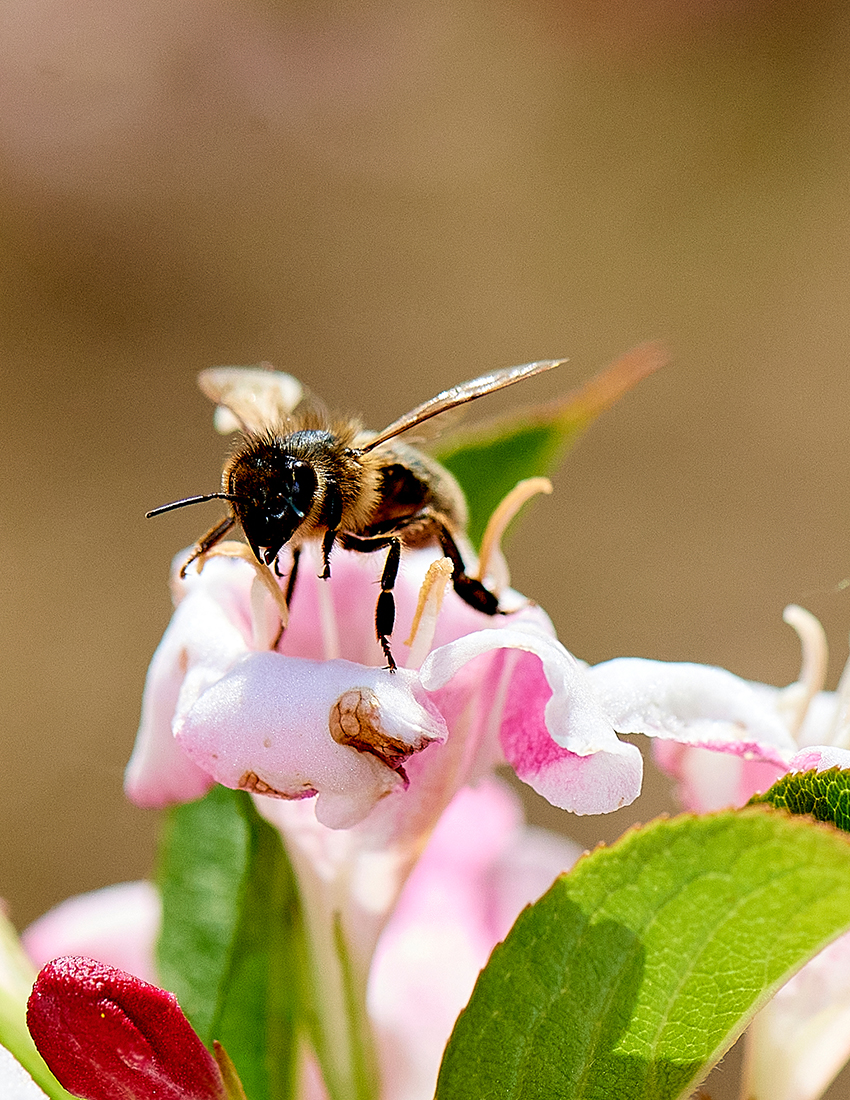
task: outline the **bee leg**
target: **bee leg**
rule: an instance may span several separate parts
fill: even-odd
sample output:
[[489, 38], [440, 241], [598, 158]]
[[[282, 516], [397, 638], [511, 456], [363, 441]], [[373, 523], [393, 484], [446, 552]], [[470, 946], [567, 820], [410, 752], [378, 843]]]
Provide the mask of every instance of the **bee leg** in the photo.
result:
[[390, 545], [381, 579], [381, 592], [376, 606], [375, 621], [376, 634], [387, 661], [389, 670], [394, 672], [397, 667], [391, 652], [389, 641], [394, 625], [395, 617], [395, 602], [392, 590], [395, 584], [400, 562], [402, 542], [398, 539], [392, 539]]
[[335, 481], [330, 480], [326, 488], [326, 494], [321, 515], [321, 521], [326, 528], [322, 543], [323, 569], [319, 579], [327, 579], [331, 576], [330, 565], [330, 554], [336, 539], [343, 512], [343, 502], [341, 494]]
[[292, 549], [292, 565], [289, 573], [285, 590], [284, 597], [287, 608], [290, 606], [296, 583], [301, 553], [300, 547]]
[[330, 554], [336, 539], [337, 533], [335, 530], [328, 529], [323, 537], [322, 544], [323, 569], [318, 578], [325, 580], [330, 578]]
[[180, 570], [180, 578], [184, 579], [189, 565], [198, 558], [209, 551], [212, 547], [220, 541], [235, 524], [235, 520], [232, 516], [228, 516], [213, 527], [195, 544], [189, 557]]
[[468, 604], [475, 609], [487, 615], [499, 615], [498, 597], [484, 586], [481, 581], [467, 575], [459, 549], [450, 531], [444, 524], [440, 523], [437, 532], [437, 537], [444, 554], [450, 559], [453, 565], [452, 583], [457, 594]]
[[389, 637], [393, 630], [395, 618], [395, 600], [392, 592], [397, 577], [400, 561], [402, 544], [400, 539], [394, 536], [360, 537], [343, 533], [340, 537], [341, 545], [346, 549], [362, 553], [369, 553], [390, 547], [381, 577], [381, 592], [376, 606], [375, 619], [376, 635], [386, 658], [389, 671], [395, 671], [397, 667], [390, 648]]

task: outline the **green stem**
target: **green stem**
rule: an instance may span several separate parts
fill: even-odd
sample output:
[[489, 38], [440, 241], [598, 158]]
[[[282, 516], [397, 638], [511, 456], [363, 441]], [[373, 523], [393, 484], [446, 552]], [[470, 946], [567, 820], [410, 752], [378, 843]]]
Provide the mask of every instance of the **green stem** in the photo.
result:
[[309, 1034], [331, 1100], [378, 1100], [380, 1093], [379, 1076], [365, 998], [367, 973], [362, 971], [349, 950], [339, 912], [313, 914], [313, 921], [308, 920], [306, 950], [309, 956], [309, 985], [304, 999]]

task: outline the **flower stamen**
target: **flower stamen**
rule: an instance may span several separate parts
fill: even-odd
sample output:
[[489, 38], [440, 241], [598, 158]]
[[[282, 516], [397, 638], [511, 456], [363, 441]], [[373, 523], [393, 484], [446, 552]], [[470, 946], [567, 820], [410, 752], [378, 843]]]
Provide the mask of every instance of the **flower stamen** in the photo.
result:
[[[522, 480], [503, 498], [490, 517], [482, 539], [478, 567], [473, 576], [480, 581], [487, 575], [492, 560], [497, 553], [501, 558], [501, 541], [507, 527], [523, 505], [538, 493], [550, 494], [554, 491], [551, 482], [548, 478], [537, 477]], [[506, 585], [510, 581], [506, 578]]]
[[421, 586], [409, 636], [403, 644], [411, 648], [406, 667], [414, 670], [420, 668], [432, 647], [437, 621], [442, 604], [447, 584], [451, 578], [454, 569], [449, 558], [443, 557], [431, 563]]
[[325, 580], [321, 580], [317, 587], [317, 595], [324, 660], [329, 661], [338, 659], [341, 655], [341, 646], [336, 613], [330, 589]]
[[783, 689], [779, 697], [778, 707], [787, 720], [789, 731], [796, 739], [804, 722], [809, 706], [814, 696], [824, 689], [828, 662], [828, 647], [825, 633], [819, 620], [804, 608], [793, 604], [783, 610], [783, 620], [795, 630], [801, 643], [802, 655], [800, 671], [796, 682]]
[[287, 628], [289, 616], [289, 610], [283, 593], [269, 566], [259, 563], [250, 548], [244, 543], [233, 540], [218, 543], [205, 553], [197, 558], [197, 572], [201, 573], [206, 560], [212, 557], [236, 558], [246, 561], [254, 568], [257, 578], [273, 598], [279, 612], [282, 630]]

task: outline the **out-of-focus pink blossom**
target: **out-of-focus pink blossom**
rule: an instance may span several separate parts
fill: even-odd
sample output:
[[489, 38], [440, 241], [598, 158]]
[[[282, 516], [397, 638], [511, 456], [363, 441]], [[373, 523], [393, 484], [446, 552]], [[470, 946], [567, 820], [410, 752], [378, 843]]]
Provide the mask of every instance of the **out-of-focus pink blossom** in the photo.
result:
[[745, 1095], [753, 1100], [818, 1100], [844, 1065], [850, 1053], [850, 937], [846, 934], [827, 947], [783, 986], [754, 1020], [747, 1035], [745, 1067]]
[[141, 881], [113, 885], [94, 892], [69, 898], [45, 914], [26, 929], [21, 937], [25, 951], [38, 970], [57, 956], [75, 955], [87, 956], [126, 971], [154, 984], [157, 980], [153, 960], [153, 944], [159, 928], [161, 906], [158, 892], [151, 883]]
[[62, 1086], [86, 1100], [228, 1100], [219, 1068], [181, 1011], [173, 995], [123, 971], [86, 957], [66, 956], [49, 963], [40, 971], [27, 1006], [27, 1025], [41, 1055]]
[[568, 869], [581, 852], [577, 847], [552, 834], [524, 825], [517, 800], [506, 788], [491, 781], [475, 789], [463, 789], [442, 817], [425, 852], [407, 882], [391, 920], [379, 942], [369, 983], [368, 1006], [377, 1031], [387, 1100], [425, 1100], [433, 1095], [443, 1050], [453, 1026], [494, 946], [505, 936], [523, 907], [544, 893], [558, 874]]

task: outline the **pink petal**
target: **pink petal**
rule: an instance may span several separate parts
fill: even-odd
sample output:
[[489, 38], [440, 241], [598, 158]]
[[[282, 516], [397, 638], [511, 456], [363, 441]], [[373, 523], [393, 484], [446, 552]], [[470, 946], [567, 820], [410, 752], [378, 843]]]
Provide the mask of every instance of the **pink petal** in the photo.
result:
[[434, 692], [450, 681], [464, 665], [487, 652], [503, 649], [520, 651], [509, 660], [501, 697], [493, 697], [493, 706], [503, 705], [499, 721], [502, 750], [520, 778], [557, 806], [582, 814], [608, 812], [631, 802], [639, 795], [643, 765], [638, 748], [619, 740], [595, 696], [583, 667], [554, 639], [536, 631], [506, 628], [478, 631], [432, 652], [420, 670], [424, 688]]
[[725, 751], [720, 752], [658, 739], [653, 744], [653, 757], [662, 769], [677, 780], [676, 797], [683, 807], [694, 812], [708, 812], [732, 806], [743, 806], [755, 793], [766, 791], [787, 769], [773, 764], [744, 758]]
[[139, 732], [125, 776], [125, 793], [138, 805], [155, 808], [200, 797], [212, 786], [212, 778], [195, 765], [175, 743], [172, 728], [176, 711], [188, 709], [197, 697], [247, 652], [251, 634], [250, 595], [253, 571], [246, 563], [212, 559], [200, 576], [191, 573], [184, 582], [177, 582], [180, 602], [153, 658], [146, 681]]
[[27, 928], [21, 937], [24, 948], [37, 969], [61, 955], [84, 955], [114, 967], [120, 968], [151, 982], [157, 980], [153, 959], [154, 944], [159, 928], [161, 908], [158, 892], [151, 883], [142, 881], [119, 884], [68, 899], [46, 913]]
[[[399, 669], [396, 674], [343, 661], [315, 662], [267, 652], [251, 654], [204, 692], [174, 724], [178, 745], [202, 770], [224, 785], [288, 799], [318, 796], [316, 811], [319, 821], [332, 828], [348, 828], [364, 818], [378, 801], [406, 784], [400, 766], [405, 756], [421, 751], [430, 741], [446, 739], [445, 724], [433, 705], [423, 697], [420, 702], [415, 674]], [[383, 734], [397, 746], [397, 758], [335, 742], [329, 731], [329, 715], [341, 697], [358, 693], [368, 701]]]
[[829, 746], [820, 745], [802, 749], [793, 756], [788, 766], [789, 772], [800, 772], [809, 770], [822, 771], [835, 767], [845, 770], [850, 769], [850, 750]]

